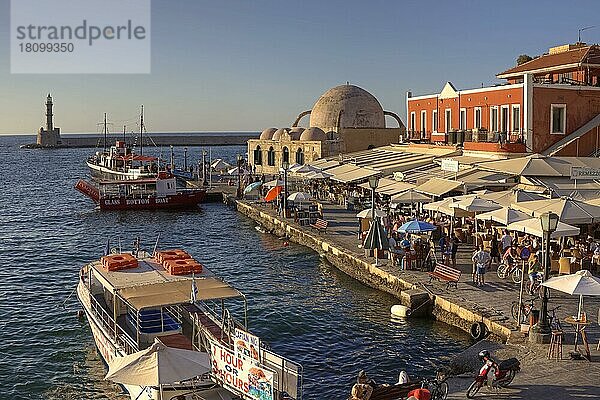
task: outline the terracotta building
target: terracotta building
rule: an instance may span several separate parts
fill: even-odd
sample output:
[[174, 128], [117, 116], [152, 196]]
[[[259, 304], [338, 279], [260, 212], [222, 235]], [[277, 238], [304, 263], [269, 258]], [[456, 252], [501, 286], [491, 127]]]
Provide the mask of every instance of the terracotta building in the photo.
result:
[[408, 91], [406, 100], [407, 116], [407, 140], [461, 145], [466, 150], [505, 153], [536, 153], [578, 156], [596, 155], [600, 150], [600, 46], [579, 43], [551, 48], [549, 53], [495, 75], [500, 79], [506, 79], [506, 84], [458, 91], [449, 81], [438, 94], [414, 96]]
[[[256, 173], [278, 173], [285, 160], [290, 164], [304, 164], [323, 157], [334, 156], [342, 153], [353, 152], [400, 142], [400, 137], [404, 132], [404, 125], [398, 116], [394, 113], [384, 110], [379, 102], [372, 94], [357, 86], [346, 84], [329, 89], [317, 100], [311, 110], [301, 112], [289, 128], [269, 128], [264, 130], [258, 139], [248, 139], [248, 159], [250, 164], [256, 167]], [[392, 118], [399, 124], [397, 128], [386, 127], [386, 115]], [[300, 122], [309, 115], [308, 128], [300, 127]]]

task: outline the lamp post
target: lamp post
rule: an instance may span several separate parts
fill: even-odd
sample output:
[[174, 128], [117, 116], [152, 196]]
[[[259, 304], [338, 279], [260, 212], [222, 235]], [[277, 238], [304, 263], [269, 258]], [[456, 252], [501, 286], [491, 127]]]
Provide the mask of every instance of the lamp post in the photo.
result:
[[203, 186], [205, 186], [207, 185], [206, 172], [206, 160], [207, 152], [208, 151], [204, 150], [202, 152], [202, 170]]
[[[372, 225], [373, 223], [374, 225], [376, 216], [375, 215], [375, 192], [378, 185], [379, 177], [375, 175], [376, 176], [371, 176], [368, 181], [369, 183], [369, 187], [371, 188], [372, 192]], [[375, 258], [375, 265], [377, 265], [377, 249], [373, 249], [373, 254]]]
[[241, 198], [241, 166], [243, 158], [242, 154], [238, 154], [237, 157], [237, 178], [238, 176], [237, 183], [237, 199]]
[[287, 199], [288, 195], [287, 180], [287, 174], [289, 167], [289, 162], [287, 161], [283, 161], [282, 163], [282, 167], [284, 170], [284, 189], [283, 208], [283, 212], [284, 218], [287, 218]]
[[[550, 256], [550, 238], [552, 233], [557, 229], [557, 225], [559, 221], [559, 216], [556, 214], [551, 212], [547, 212], [539, 216], [544, 237], [543, 254], [544, 280], [548, 279], [550, 272], [550, 267], [551, 263]], [[548, 297], [548, 290], [544, 285], [542, 288], [542, 300], [540, 310], [540, 315], [538, 323], [532, 328], [534, 335], [530, 336], [532, 340], [538, 342], [547, 342], [551, 333], [551, 328], [549, 324], [547, 313]]]

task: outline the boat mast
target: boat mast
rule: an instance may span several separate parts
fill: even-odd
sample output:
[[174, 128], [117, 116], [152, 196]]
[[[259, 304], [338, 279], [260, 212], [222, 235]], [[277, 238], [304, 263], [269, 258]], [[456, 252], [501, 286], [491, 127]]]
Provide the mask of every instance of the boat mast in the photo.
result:
[[123, 141], [125, 144], [126, 140], [126, 125], [124, 125], [123, 128]]
[[104, 129], [103, 128], [104, 138], [104, 151], [106, 151], [107, 147], [107, 130], [108, 132], [107, 125], [107, 113], [104, 113], [104, 121], [103, 125]]
[[144, 115], [143, 110], [144, 106], [142, 104], [141, 108], [140, 123], [140, 155], [143, 155], [143, 131], [144, 127], [143, 116]]

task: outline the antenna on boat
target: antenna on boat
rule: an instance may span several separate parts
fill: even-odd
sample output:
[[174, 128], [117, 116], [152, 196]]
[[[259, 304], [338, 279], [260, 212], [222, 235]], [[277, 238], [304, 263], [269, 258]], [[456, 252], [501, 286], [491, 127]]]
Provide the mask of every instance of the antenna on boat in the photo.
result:
[[123, 125], [123, 141], [125, 144], [126, 140], [126, 125]]
[[107, 134], [108, 130], [107, 125], [107, 113], [104, 113], [104, 130], [103, 128], [104, 134], [104, 151], [106, 151], [107, 145]]
[[159, 232], [155, 243], [155, 244], [152, 254], [152, 255], [156, 254], [157, 249], [159, 242], [160, 237], [160, 233]]

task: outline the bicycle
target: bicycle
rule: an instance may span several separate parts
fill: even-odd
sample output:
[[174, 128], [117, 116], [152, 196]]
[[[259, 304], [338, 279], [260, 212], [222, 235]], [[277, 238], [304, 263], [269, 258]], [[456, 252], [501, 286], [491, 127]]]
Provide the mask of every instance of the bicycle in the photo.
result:
[[521, 283], [523, 276], [521, 268], [517, 267], [516, 262], [511, 265], [507, 264], [504, 262], [498, 266], [497, 272], [497, 276], [501, 279], [505, 279], [510, 275], [514, 283]]
[[[534, 303], [539, 297], [536, 296], [527, 301], [527, 303], [520, 303], [521, 307], [521, 319], [520, 323], [525, 323], [532, 309], [534, 309]], [[513, 301], [511, 307], [511, 315], [516, 322], [518, 317], [519, 311], [519, 301]]]
[[449, 391], [449, 387], [447, 381], [447, 377], [445, 373], [439, 370], [436, 375], [435, 379], [431, 379], [425, 378], [422, 381], [421, 387], [429, 390], [431, 394], [431, 400], [446, 400]]

